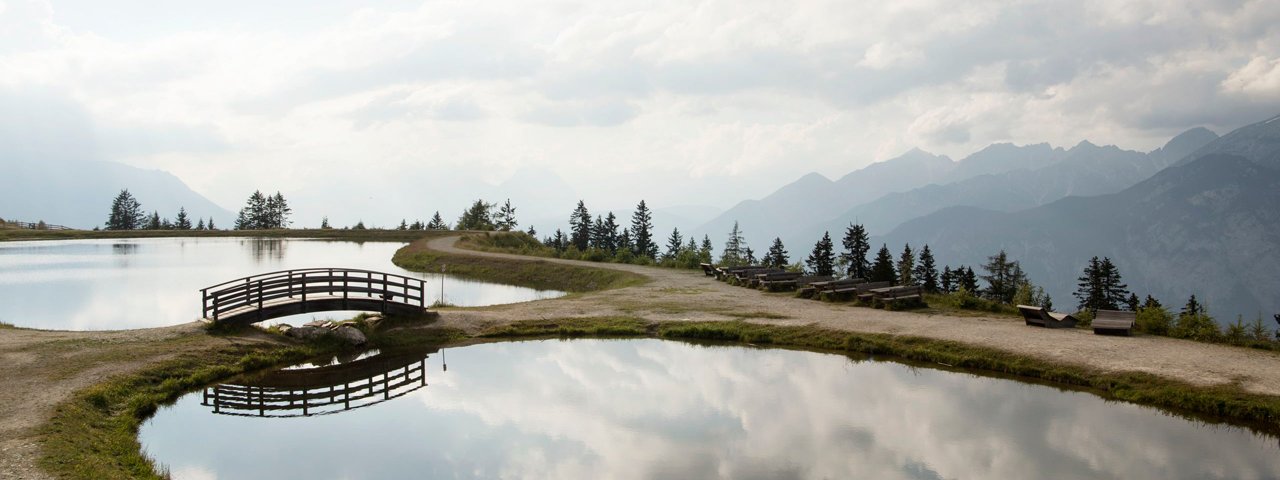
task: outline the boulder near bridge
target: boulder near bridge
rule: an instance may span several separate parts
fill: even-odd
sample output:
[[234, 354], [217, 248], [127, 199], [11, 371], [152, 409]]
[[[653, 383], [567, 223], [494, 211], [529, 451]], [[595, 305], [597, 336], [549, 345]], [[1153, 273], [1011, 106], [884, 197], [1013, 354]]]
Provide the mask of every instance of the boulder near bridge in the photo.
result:
[[285, 316], [312, 312], [353, 310], [376, 311], [386, 314], [420, 315], [426, 311], [425, 280], [400, 275], [368, 270], [340, 268], [311, 268], [280, 271], [246, 277], [201, 289], [203, 317], [218, 323], [248, 324]]

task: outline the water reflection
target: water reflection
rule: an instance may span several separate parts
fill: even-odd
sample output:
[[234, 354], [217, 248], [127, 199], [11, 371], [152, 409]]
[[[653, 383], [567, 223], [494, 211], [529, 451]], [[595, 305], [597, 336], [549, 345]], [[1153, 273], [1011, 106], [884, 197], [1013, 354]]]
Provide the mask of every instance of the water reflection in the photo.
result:
[[444, 476], [546, 478], [1273, 478], [1280, 476], [1280, 451], [1275, 440], [1237, 428], [1196, 423], [1138, 406], [1104, 401], [1092, 395], [992, 378], [805, 352], [702, 346], [654, 340], [611, 341], [576, 340], [488, 344], [449, 349], [456, 368], [443, 372], [443, 359], [424, 363], [432, 383], [397, 400], [346, 414], [293, 419], [286, 423], [210, 414], [199, 393], [184, 397], [145, 424], [140, 435], [146, 451], [178, 475], [202, 473], [218, 478], [415, 478]]
[[[402, 243], [371, 242], [367, 243], [290, 239], [204, 238], [165, 238], [154, 239], [0, 242], [0, 321], [31, 328], [82, 330], [127, 329], [181, 324], [199, 318], [201, 311], [199, 288], [263, 272], [312, 267], [362, 268], [423, 278], [428, 281], [429, 304], [434, 303], [440, 292], [438, 275], [408, 272], [393, 265], [389, 260]], [[445, 291], [447, 302], [461, 306], [480, 306], [557, 297], [564, 293], [466, 281], [448, 278]], [[318, 318], [349, 318], [353, 312], [329, 312], [282, 319], [295, 324]]]
[[237, 382], [221, 384], [204, 389], [201, 404], [212, 409], [214, 414], [267, 417], [289, 417], [333, 414], [371, 406], [403, 396], [426, 386], [426, 352], [402, 352], [398, 353], [381, 353], [348, 361], [309, 368], [290, 368], [244, 378]]

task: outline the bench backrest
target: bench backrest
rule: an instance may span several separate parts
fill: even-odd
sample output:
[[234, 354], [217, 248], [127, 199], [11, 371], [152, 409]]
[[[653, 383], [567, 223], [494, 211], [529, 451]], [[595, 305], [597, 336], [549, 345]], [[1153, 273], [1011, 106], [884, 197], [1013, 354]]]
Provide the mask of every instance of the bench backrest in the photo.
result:
[[879, 282], [873, 282], [861, 283], [856, 286], [859, 293], [867, 292], [871, 290], [885, 288], [891, 286], [891, 282], [885, 281], [881, 281]]
[[792, 280], [799, 278], [802, 274], [798, 272], [775, 272], [769, 273], [758, 274], [757, 277], [762, 280], [767, 281]]
[[1127, 311], [1103, 310], [1096, 310], [1095, 317], [1093, 321], [1094, 328], [1106, 328], [1131, 329], [1136, 320], [1136, 313]]

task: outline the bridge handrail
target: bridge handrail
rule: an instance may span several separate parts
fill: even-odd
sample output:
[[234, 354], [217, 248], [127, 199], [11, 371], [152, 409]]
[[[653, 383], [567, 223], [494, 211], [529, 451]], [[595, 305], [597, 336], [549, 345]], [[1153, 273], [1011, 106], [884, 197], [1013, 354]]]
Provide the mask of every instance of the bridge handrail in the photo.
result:
[[426, 307], [426, 280], [397, 274], [364, 269], [344, 268], [301, 268], [257, 274], [232, 280], [201, 289], [203, 317], [217, 320], [220, 313], [240, 308], [255, 306], [262, 307], [267, 300], [300, 296], [305, 306], [308, 293], [318, 293], [341, 294], [344, 299], [351, 293], [359, 294], [361, 298], [380, 298], [385, 302], [397, 297], [402, 297], [405, 303]]

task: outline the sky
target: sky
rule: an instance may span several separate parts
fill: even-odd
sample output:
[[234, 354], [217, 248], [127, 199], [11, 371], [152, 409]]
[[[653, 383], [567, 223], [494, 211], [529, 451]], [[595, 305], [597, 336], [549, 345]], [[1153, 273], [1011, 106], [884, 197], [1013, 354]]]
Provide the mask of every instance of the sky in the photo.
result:
[[1190, 127], [1205, 126], [1219, 133], [1280, 114], [1280, 1], [1077, 1], [1013, 2], [893, 1], [456, 1], [74, 1], [0, 0], [0, 131], [0, 164], [17, 159], [89, 158], [172, 172], [197, 191], [234, 211], [254, 189], [285, 192], [299, 219], [312, 224], [322, 213], [344, 221], [381, 206], [397, 219], [407, 210], [455, 212], [473, 198], [519, 192], [527, 210], [571, 211], [574, 197], [604, 208], [626, 208], [645, 198], [651, 206], [704, 205], [725, 208], [815, 171], [833, 178], [916, 147], [958, 159], [993, 142], [1075, 144], [1082, 140], [1147, 151]]

